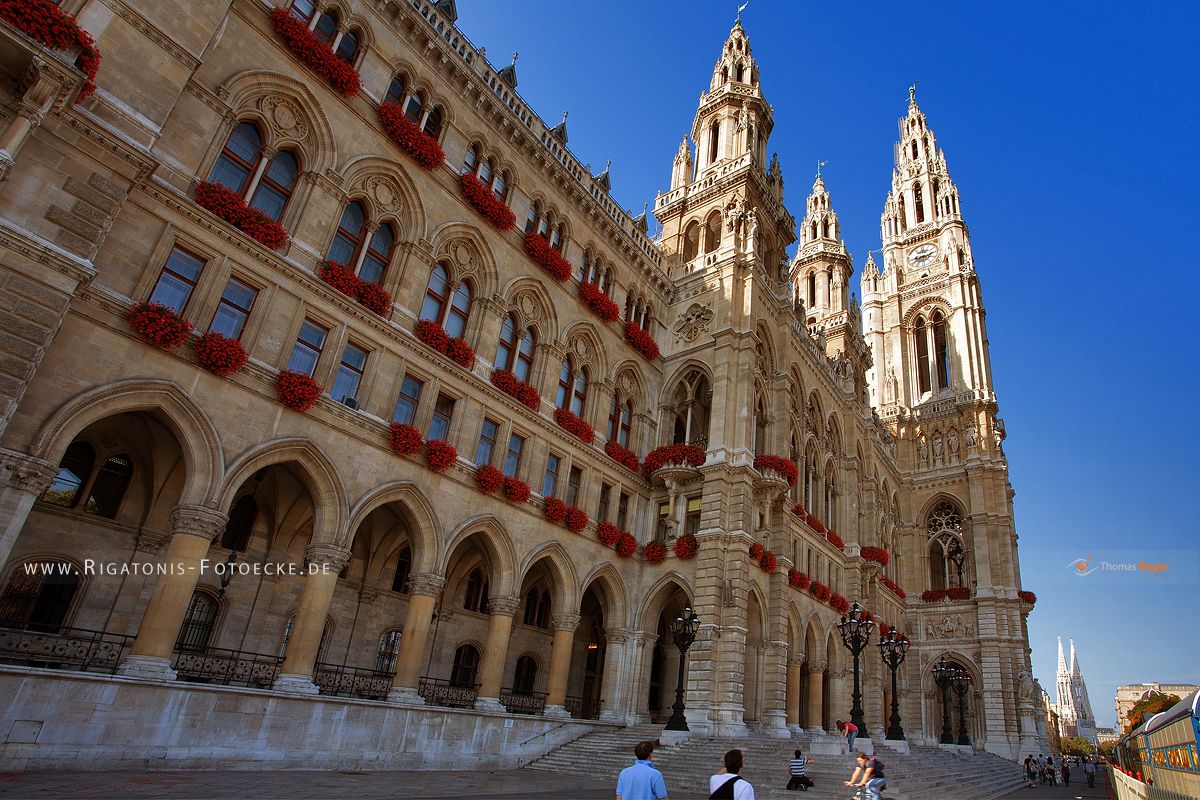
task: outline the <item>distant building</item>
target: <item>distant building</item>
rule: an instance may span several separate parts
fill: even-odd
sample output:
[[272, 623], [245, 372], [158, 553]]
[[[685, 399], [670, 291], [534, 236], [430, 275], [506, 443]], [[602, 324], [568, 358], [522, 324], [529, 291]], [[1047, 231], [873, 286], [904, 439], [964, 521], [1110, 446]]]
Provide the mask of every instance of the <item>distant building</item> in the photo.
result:
[[1050, 695], [1038, 684], [1040, 695], [1039, 699], [1044, 718], [1044, 734], [1043, 738], [1046, 742], [1050, 752], [1061, 752], [1060, 722], [1055, 703], [1051, 702]]
[[1141, 700], [1147, 699], [1157, 694], [1166, 695], [1173, 695], [1183, 698], [1200, 688], [1196, 685], [1190, 684], [1141, 683], [1118, 686], [1115, 699], [1116, 711], [1116, 726], [1118, 731], [1123, 732], [1128, 724], [1129, 720], [1128, 716], [1134, 705]]
[[1118, 728], [1096, 728], [1096, 743], [1099, 745], [1112, 742], [1116, 742], [1120, 736], [1120, 732]]
[[1062, 737], [1079, 736], [1096, 743], [1096, 724], [1072, 639], [1070, 643], [1070, 657], [1069, 666], [1064, 654], [1061, 637], [1058, 638], [1057, 703], [1055, 709], [1059, 719], [1059, 732]]

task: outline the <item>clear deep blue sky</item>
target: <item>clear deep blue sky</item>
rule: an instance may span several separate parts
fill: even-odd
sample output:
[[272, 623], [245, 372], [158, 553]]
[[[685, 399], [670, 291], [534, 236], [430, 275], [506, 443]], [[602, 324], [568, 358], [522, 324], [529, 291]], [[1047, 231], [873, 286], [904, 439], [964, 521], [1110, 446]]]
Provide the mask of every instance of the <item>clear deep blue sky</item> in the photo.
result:
[[[854, 289], [868, 249], [880, 247], [879, 217], [889, 187], [897, 120], [906, 110], [907, 86], [918, 79], [918, 96], [958, 187], [983, 289], [994, 374], [1007, 440], [1024, 586], [1040, 597], [1029, 624], [1035, 674], [1054, 695], [1057, 636], [1074, 637], [1098, 722], [1114, 725], [1114, 687], [1127, 682], [1200, 680], [1200, 652], [1194, 624], [1200, 601], [1200, 526], [1193, 478], [1200, 437], [1190, 404], [1200, 388], [1193, 304], [1200, 122], [1196, 44], [1200, 39], [1200, 6], [1184, 2], [1147, 7], [1109, 2], [982, 5], [782, 2], [752, 1], [742, 17], [776, 118], [768, 149], [780, 152], [789, 210], [801, 217], [818, 158], [855, 263]], [[669, 184], [672, 160], [734, 19], [736, 2], [518, 3], [458, 0], [459, 28], [500, 67], [518, 50], [518, 92], [552, 125], [568, 109], [569, 148], [598, 171], [610, 157], [615, 200], [636, 212]], [[1167, 576], [1069, 574], [1070, 559], [1168, 563]]]

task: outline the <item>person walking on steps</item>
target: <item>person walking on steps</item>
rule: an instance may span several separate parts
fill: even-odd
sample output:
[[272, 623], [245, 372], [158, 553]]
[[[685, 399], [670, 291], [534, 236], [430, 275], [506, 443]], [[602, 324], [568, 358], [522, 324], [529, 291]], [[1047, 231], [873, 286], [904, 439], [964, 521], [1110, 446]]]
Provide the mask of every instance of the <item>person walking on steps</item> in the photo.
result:
[[636, 745], [634, 751], [636, 760], [634, 764], [623, 769], [619, 776], [616, 792], [616, 800], [667, 800], [667, 791], [662, 773], [652, 765], [651, 761], [656, 742], [645, 740]]
[[844, 782], [846, 786], [858, 788], [865, 787], [865, 800], [881, 800], [881, 790], [888, 786], [884, 773], [884, 766], [881, 761], [864, 753], [860, 752], [856, 756], [856, 768], [850, 779]]
[[854, 744], [858, 734], [858, 727], [851, 722], [845, 722], [837, 719], [836, 726], [842, 736], [848, 740], [848, 752], [854, 753]]
[[724, 754], [724, 767], [710, 778], [710, 800], [756, 800], [753, 786], [738, 774], [743, 766], [743, 752], [739, 749], [733, 749]]
[[800, 789], [802, 791], [806, 791], [815, 784], [806, 774], [808, 759], [803, 756], [800, 749], [794, 750], [794, 758], [789, 761], [788, 769], [789, 773], [789, 781], [786, 788], [790, 790]]
[[1024, 775], [1028, 788], [1032, 788], [1037, 784], [1038, 780], [1036, 762], [1032, 754], [1029, 754], [1024, 761], [1023, 767], [1024, 771]]
[[1096, 765], [1094, 759], [1090, 758], [1083, 763], [1083, 771], [1087, 781], [1087, 786], [1094, 789], [1096, 772]]
[[1062, 780], [1064, 786], [1069, 786], [1071, 774], [1071, 770], [1066, 758], [1063, 758], [1061, 762], [1061, 767], [1060, 772]]

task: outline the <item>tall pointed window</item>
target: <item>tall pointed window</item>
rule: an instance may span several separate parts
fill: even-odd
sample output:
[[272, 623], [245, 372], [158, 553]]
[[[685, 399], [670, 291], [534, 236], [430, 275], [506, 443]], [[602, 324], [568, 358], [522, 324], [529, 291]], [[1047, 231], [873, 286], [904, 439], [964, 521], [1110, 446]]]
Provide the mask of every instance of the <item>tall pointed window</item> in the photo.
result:
[[698, 222], [693, 221], [685, 228], [683, 251], [683, 257], [684, 261], [690, 261], [696, 258], [699, 252], [700, 240], [700, 226]]
[[721, 216], [719, 212], [713, 211], [706, 220], [705, 227], [704, 252], [706, 254], [716, 251], [720, 245], [721, 237]]
[[709, 136], [709, 164], [711, 165], [717, 161], [719, 153], [720, 125], [720, 120], [713, 122], [710, 127]]
[[614, 441], [623, 447], [629, 447], [632, 413], [632, 403], [630, 399], [623, 396], [619, 389], [614, 391], [609, 416], [606, 437], [608, 441]]
[[488, 580], [481, 569], [477, 568], [471, 571], [468, 577], [464, 598], [464, 609], [487, 614], [488, 596]]
[[442, 325], [451, 337], [463, 336], [472, 301], [472, 289], [467, 281], [461, 282], [450, 297], [449, 273], [444, 264], [437, 264], [432, 271], [420, 315], [420, 319], [433, 321]]
[[949, 388], [950, 384], [949, 373], [949, 356], [947, 336], [947, 324], [940, 311], [935, 311], [932, 316], [933, 346], [936, 370], [936, 379], [939, 390]]
[[925, 216], [923, 194], [923, 187], [918, 183], [913, 186], [915, 217], [915, 223], [920, 224], [925, 221]]
[[587, 367], [574, 368], [572, 361], [569, 355], [563, 362], [560, 371], [560, 379], [556, 399], [556, 407], [569, 410], [579, 416], [583, 415], [587, 397], [588, 385]]
[[455, 653], [450, 681], [451, 685], [458, 687], [475, 687], [477, 682], [477, 676], [480, 658], [480, 652], [474, 645], [466, 644], [459, 647]]
[[672, 395], [672, 409], [674, 417], [672, 444], [692, 443], [707, 446], [708, 430], [712, 393], [707, 376], [699, 370], [691, 370], [676, 387]]
[[929, 372], [930, 355], [929, 350], [929, 333], [927, 324], [923, 315], [917, 318], [914, 334], [917, 359], [917, 379], [919, 393], [923, 395], [931, 391]]
[[515, 315], [509, 314], [502, 325], [499, 343], [493, 367], [498, 370], [510, 370], [520, 381], [528, 381], [532, 371], [534, 350], [536, 345], [536, 336], [532, 328], [520, 328]]
[[917, 364], [917, 381], [919, 393], [923, 395], [935, 390], [940, 391], [951, 387], [950, 374], [948, 332], [948, 323], [941, 310], [935, 310], [927, 322], [923, 315], [918, 317], [914, 329], [914, 341]]

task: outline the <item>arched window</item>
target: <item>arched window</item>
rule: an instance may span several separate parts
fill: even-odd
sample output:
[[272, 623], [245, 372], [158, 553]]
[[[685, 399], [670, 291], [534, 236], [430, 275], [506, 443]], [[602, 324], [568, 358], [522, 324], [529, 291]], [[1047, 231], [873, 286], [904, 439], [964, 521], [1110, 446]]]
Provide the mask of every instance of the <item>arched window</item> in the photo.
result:
[[353, 269], [356, 265], [358, 252], [366, 232], [367, 209], [361, 201], [352, 201], [346, 207], [340, 219], [335, 236], [327, 255], [329, 260], [338, 262]]
[[698, 222], [693, 221], [685, 228], [683, 251], [683, 259], [685, 262], [695, 259], [699, 253], [700, 237], [700, 226]]
[[536, 229], [540, 215], [541, 217], [539, 204], [535, 201], [530, 207], [525, 228], [525, 233], [531, 233]]
[[486, 185], [490, 185], [493, 172], [493, 167], [491, 161], [487, 159], [482, 159], [479, 164], [477, 176], [481, 182]]
[[707, 218], [705, 225], [705, 233], [704, 250], [705, 254], [713, 252], [720, 246], [721, 234], [721, 218], [719, 213], [715, 211]]
[[407, 544], [400, 551], [398, 555], [396, 569], [393, 576], [391, 590], [395, 592], [408, 594], [408, 581], [411, 571], [412, 564], [411, 549]]
[[608, 297], [612, 283], [612, 272], [611, 268], [606, 268], [600, 276], [599, 289]]
[[607, 441], [615, 441], [623, 447], [629, 447], [629, 443], [633, 406], [631, 400], [623, 396], [622, 391], [618, 389], [613, 392], [613, 398], [611, 403], [607, 429]]
[[234, 501], [220, 544], [222, 548], [239, 552], [245, 552], [258, 514], [258, 504], [252, 494], [246, 494]]
[[[474, 173], [479, 160], [479, 149], [478, 145], [473, 144], [467, 148], [464, 158], [464, 163], [463, 167], [465, 172]], [[531, 214], [533, 213], [531, 208]]]
[[703, 446], [707, 444], [708, 427], [710, 415], [712, 392], [707, 376], [696, 368], [687, 373], [677, 385], [672, 395], [674, 420], [673, 425], [672, 443], [677, 444], [695, 443]]
[[396, 667], [396, 662], [402, 637], [402, 631], [398, 629], [391, 629], [383, 633], [379, 640], [375, 670], [379, 674], [394, 675]]
[[222, 185], [241, 195], [245, 193], [257, 167], [263, 144], [261, 133], [253, 123], [242, 122], [235, 127], [220, 154], [209, 176], [209, 181]]
[[206, 592], [196, 590], [193, 594], [175, 643], [175, 650], [183, 652], [202, 652], [207, 648], [214, 628], [219, 607], [217, 599]]
[[515, 315], [511, 313], [502, 324], [499, 343], [493, 367], [498, 370], [510, 370], [520, 381], [527, 381], [532, 372], [534, 350], [536, 345], [536, 336], [532, 328], [520, 328]]
[[965, 572], [966, 558], [964, 543], [962, 515], [957, 507], [948, 501], [943, 501], [937, 505], [929, 515], [926, 522], [929, 544], [930, 589], [943, 589], [967, 585]]
[[480, 652], [474, 645], [466, 644], [457, 648], [454, 658], [450, 682], [454, 687], [474, 688], [477, 683], [477, 676], [480, 657]]
[[941, 310], [934, 310], [929, 321], [922, 315], [917, 318], [914, 328], [914, 346], [916, 351], [918, 388], [921, 395], [928, 393], [935, 387], [939, 392], [950, 387], [948, 332], [947, 321]]
[[51, 633], [57, 633], [63, 628], [81, 580], [79, 570], [72, 564], [64, 560], [40, 560], [24, 563], [14, 569], [0, 598], [0, 627]]
[[930, 358], [928, 336], [928, 328], [924, 316], [919, 316], [916, 321], [914, 333], [915, 345], [917, 356], [917, 367], [918, 389], [920, 394], [928, 393], [931, 389], [929, 370]]
[[553, 219], [553, 213], [547, 212], [539, 216], [537, 229], [537, 233], [544, 238], [548, 238], [550, 226]]
[[817, 489], [819, 479], [815, 453], [812, 449], [808, 449], [805, 454], [804, 471], [803, 504], [810, 513], [814, 513], [818, 511], [816, 507]]
[[415, 92], [409, 98], [404, 110], [405, 114], [409, 120], [415, 123], [419, 123], [424, 110], [425, 100], [423, 93], [419, 92]]
[[914, 139], [911, 144], [911, 148], [912, 158], [916, 160], [919, 156], [918, 149], [918, 142]]
[[109, 518], [115, 518], [121, 502], [129, 485], [132, 475], [132, 461], [125, 453], [119, 453], [109, 457], [103, 464], [93, 480], [87, 503], [84, 507], [85, 511]]
[[561, 252], [563, 244], [565, 238], [564, 234], [565, 226], [561, 223], [553, 228], [550, 233], [549, 244], [555, 250]]
[[45, 502], [71, 509], [78, 502], [85, 483], [90, 480], [94, 469], [96, 456], [94, 448], [85, 441], [76, 441], [69, 446], [60, 462], [58, 473], [40, 499]]
[[950, 388], [947, 325], [940, 310], [934, 312], [932, 316], [933, 350], [936, 368], [936, 380], [939, 390]]
[[527, 695], [532, 694], [536, 680], [537, 670], [537, 662], [532, 656], [522, 655], [517, 661], [514, 677], [513, 693]]
[[290, 13], [307, 24], [311, 21], [316, 11], [316, 4], [315, 0], [294, 0], [290, 9]]
[[469, 574], [464, 595], [464, 609], [487, 614], [488, 596], [488, 582], [482, 570], [476, 567]]
[[84, 442], [75, 442], [65, 453], [55, 479], [41, 497], [43, 501], [69, 508], [80, 508], [86, 512], [114, 519], [132, 477], [132, 463], [130, 457], [123, 453], [112, 454], [97, 467], [94, 447]]
[[281, 218], [288, 201], [292, 195], [299, 170], [299, 161], [290, 151], [280, 151], [269, 163], [250, 201], [250, 205], [262, 211], [268, 216], [277, 221]]
[[339, 40], [336, 49], [336, 55], [349, 64], [353, 65], [359, 49], [359, 32], [356, 30], [351, 30], [344, 33]]
[[432, 107], [427, 115], [423, 127], [423, 132], [427, 135], [435, 139], [439, 137], [442, 129], [443, 121], [443, 113], [440, 107]]
[[735, 80], [738, 82], [744, 82], [744, 65], [740, 62], [736, 65], [735, 76]]
[[560, 378], [558, 390], [556, 397], [556, 407], [567, 409], [578, 416], [582, 417], [585, 409], [588, 389], [588, 376], [586, 367], [575, 368], [569, 355], [563, 362], [560, 371]]
[[469, 282], [463, 281], [454, 291], [450, 297], [449, 270], [442, 264], [437, 264], [432, 271], [419, 319], [433, 321], [443, 326], [449, 335], [453, 337], [463, 336], [471, 306], [472, 292]]
[[720, 121], [718, 120], [711, 124], [709, 132], [709, 155], [708, 162], [711, 166], [717, 160], [719, 151]]
[[389, 87], [384, 99], [385, 103], [401, 104], [407, 95], [407, 78], [402, 74], [397, 74], [390, 83]]
[[761, 455], [767, 452], [766, 446], [767, 440], [767, 417], [765, 404], [765, 400], [761, 394], [756, 398], [755, 411], [753, 452], [757, 455]]
[[919, 183], [913, 185], [914, 202], [915, 212], [915, 221], [917, 225], [925, 221], [925, 217], [923, 195], [923, 188]]
[[826, 463], [825, 478], [824, 507], [825, 521], [828, 528], [832, 529], [836, 529], [837, 525], [836, 512], [836, 490], [834, 469], [833, 462]]
[[495, 174], [492, 185], [493, 194], [498, 201], [505, 202], [507, 194], [507, 173], [498, 170]]
[[328, 11], [321, 14], [313, 31], [317, 38], [325, 44], [332, 46], [333, 42], [336, 37], [339, 19], [336, 12]]
[[375, 231], [370, 233], [366, 253], [359, 271], [359, 277], [366, 281], [381, 282], [392, 257], [395, 240], [395, 234], [394, 229], [390, 223], [382, 223]]

